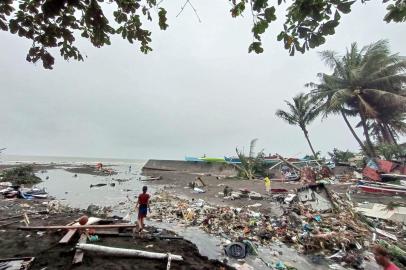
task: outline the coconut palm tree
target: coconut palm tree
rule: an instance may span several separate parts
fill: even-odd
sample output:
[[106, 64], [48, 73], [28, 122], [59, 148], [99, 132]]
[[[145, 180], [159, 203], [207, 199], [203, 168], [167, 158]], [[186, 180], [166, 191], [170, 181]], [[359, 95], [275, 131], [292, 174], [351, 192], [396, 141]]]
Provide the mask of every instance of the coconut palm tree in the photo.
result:
[[391, 54], [389, 49], [388, 42], [384, 40], [380, 40], [359, 50], [357, 44], [353, 43], [344, 56], [340, 56], [336, 52], [330, 51], [324, 51], [320, 53], [321, 57], [328, 66], [334, 70], [331, 75], [323, 73], [319, 75], [320, 80], [320, 84], [308, 84], [315, 88], [310, 92], [315, 99], [324, 102], [324, 109], [328, 112], [340, 112], [346, 121], [346, 113], [350, 112], [354, 115], [359, 116], [366, 141], [366, 145], [360, 144], [362, 148], [366, 149], [369, 157], [375, 157], [376, 153], [370, 137], [367, 119], [376, 119], [383, 110], [393, 110], [399, 113], [404, 112], [406, 108], [406, 96], [404, 86], [406, 82], [406, 58], [395, 54]]
[[259, 172], [258, 171], [257, 169], [263, 165], [264, 155], [263, 151], [261, 151], [256, 154], [255, 153], [255, 149], [256, 143], [258, 139], [252, 139], [250, 143], [249, 154], [248, 156], [245, 155], [243, 150], [236, 148], [236, 152], [241, 164], [233, 164], [239, 171], [240, 176], [241, 176], [247, 179], [255, 179], [255, 174]]
[[358, 113], [358, 111], [354, 109], [350, 109], [343, 104], [340, 104], [343, 106], [336, 106], [335, 103], [333, 107], [332, 103], [331, 105], [333, 89], [331, 89], [329, 83], [324, 81], [327, 80], [327, 82], [329, 78], [325, 77], [324, 74], [317, 74], [320, 78], [321, 83], [319, 84], [313, 83], [309, 83], [304, 86], [313, 88], [310, 94], [315, 102], [321, 102], [320, 109], [322, 114], [324, 119], [325, 118], [332, 114], [335, 115], [341, 115], [345, 122], [351, 133], [357, 141], [364, 153], [368, 152], [364, 144], [360, 138], [359, 138], [354, 129], [351, 125], [348, 119], [349, 116], [356, 116]]
[[306, 139], [308, 143], [314, 157], [317, 157], [317, 154], [314, 149], [310, 141], [307, 126], [318, 116], [320, 111], [320, 107], [317, 102], [315, 103], [309, 96], [304, 94], [305, 93], [301, 93], [293, 98], [293, 103], [286, 101], [284, 102], [289, 106], [289, 111], [277, 110], [276, 115], [287, 122], [291, 125], [296, 125], [300, 127], [303, 132]]
[[380, 110], [379, 114], [376, 118], [369, 121], [370, 122], [369, 127], [370, 125], [371, 134], [373, 134], [379, 143], [390, 144], [397, 144], [397, 138], [401, 135], [406, 135], [406, 122], [405, 124], [406, 116], [406, 112], [399, 112], [399, 110]]

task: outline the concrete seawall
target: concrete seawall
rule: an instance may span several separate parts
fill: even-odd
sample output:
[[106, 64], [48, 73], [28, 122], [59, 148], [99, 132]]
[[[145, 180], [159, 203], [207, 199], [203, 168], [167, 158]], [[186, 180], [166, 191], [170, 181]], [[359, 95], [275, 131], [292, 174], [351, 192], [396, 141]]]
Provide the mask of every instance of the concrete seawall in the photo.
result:
[[178, 172], [199, 173], [208, 173], [216, 175], [232, 176], [236, 176], [238, 173], [237, 169], [232, 165], [224, 163], [197, 162], [182, 161], [176, 160], [154, 160], [152, 159], [147, 162], [142, 169], [144, 171], [152, 170], [155, 171], [174, 171]]

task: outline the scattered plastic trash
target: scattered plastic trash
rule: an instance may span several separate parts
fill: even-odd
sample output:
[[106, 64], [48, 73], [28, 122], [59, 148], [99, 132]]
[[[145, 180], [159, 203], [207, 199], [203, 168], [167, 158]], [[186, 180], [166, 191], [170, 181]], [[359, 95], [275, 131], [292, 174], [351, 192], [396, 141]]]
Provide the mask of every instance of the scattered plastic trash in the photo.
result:
[[194, 193], [205, 193], [205, 190], [204, 190], [200, 188], [196, 187], [193, 189]]

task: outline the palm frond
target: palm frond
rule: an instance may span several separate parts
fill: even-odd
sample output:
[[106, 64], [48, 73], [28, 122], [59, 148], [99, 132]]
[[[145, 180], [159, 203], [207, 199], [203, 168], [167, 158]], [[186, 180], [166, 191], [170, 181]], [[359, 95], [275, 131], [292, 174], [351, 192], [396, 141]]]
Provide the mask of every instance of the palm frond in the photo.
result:
[[255, 153], [255, 146], [257, 142], [258, 139], [256, 138], [254, 139], [252, 139], [250, 143], [250, 147], [249, 156], [251, 158], [253, 158]]
[[296, 125], [297, 123], [297, 122], [294, 116], [284, 111], [279, 109], [279, 110], [276, 111], [276, 116], [277, 116], [282, 119], [289, 123], [291, 125]]

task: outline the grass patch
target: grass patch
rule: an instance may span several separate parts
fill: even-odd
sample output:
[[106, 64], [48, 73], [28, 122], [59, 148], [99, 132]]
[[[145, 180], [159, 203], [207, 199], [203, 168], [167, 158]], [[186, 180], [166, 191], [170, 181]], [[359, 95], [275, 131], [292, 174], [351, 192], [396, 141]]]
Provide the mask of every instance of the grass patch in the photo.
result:
[[29, 165], [26, 165], [4, 170], [1, 174], [2, 178], [2, 181], [11, 182], [15, 185], [30, 184], [36, 184], [42, 182], [41, 178], [37, 177], [34, 173], [33, 167]]

